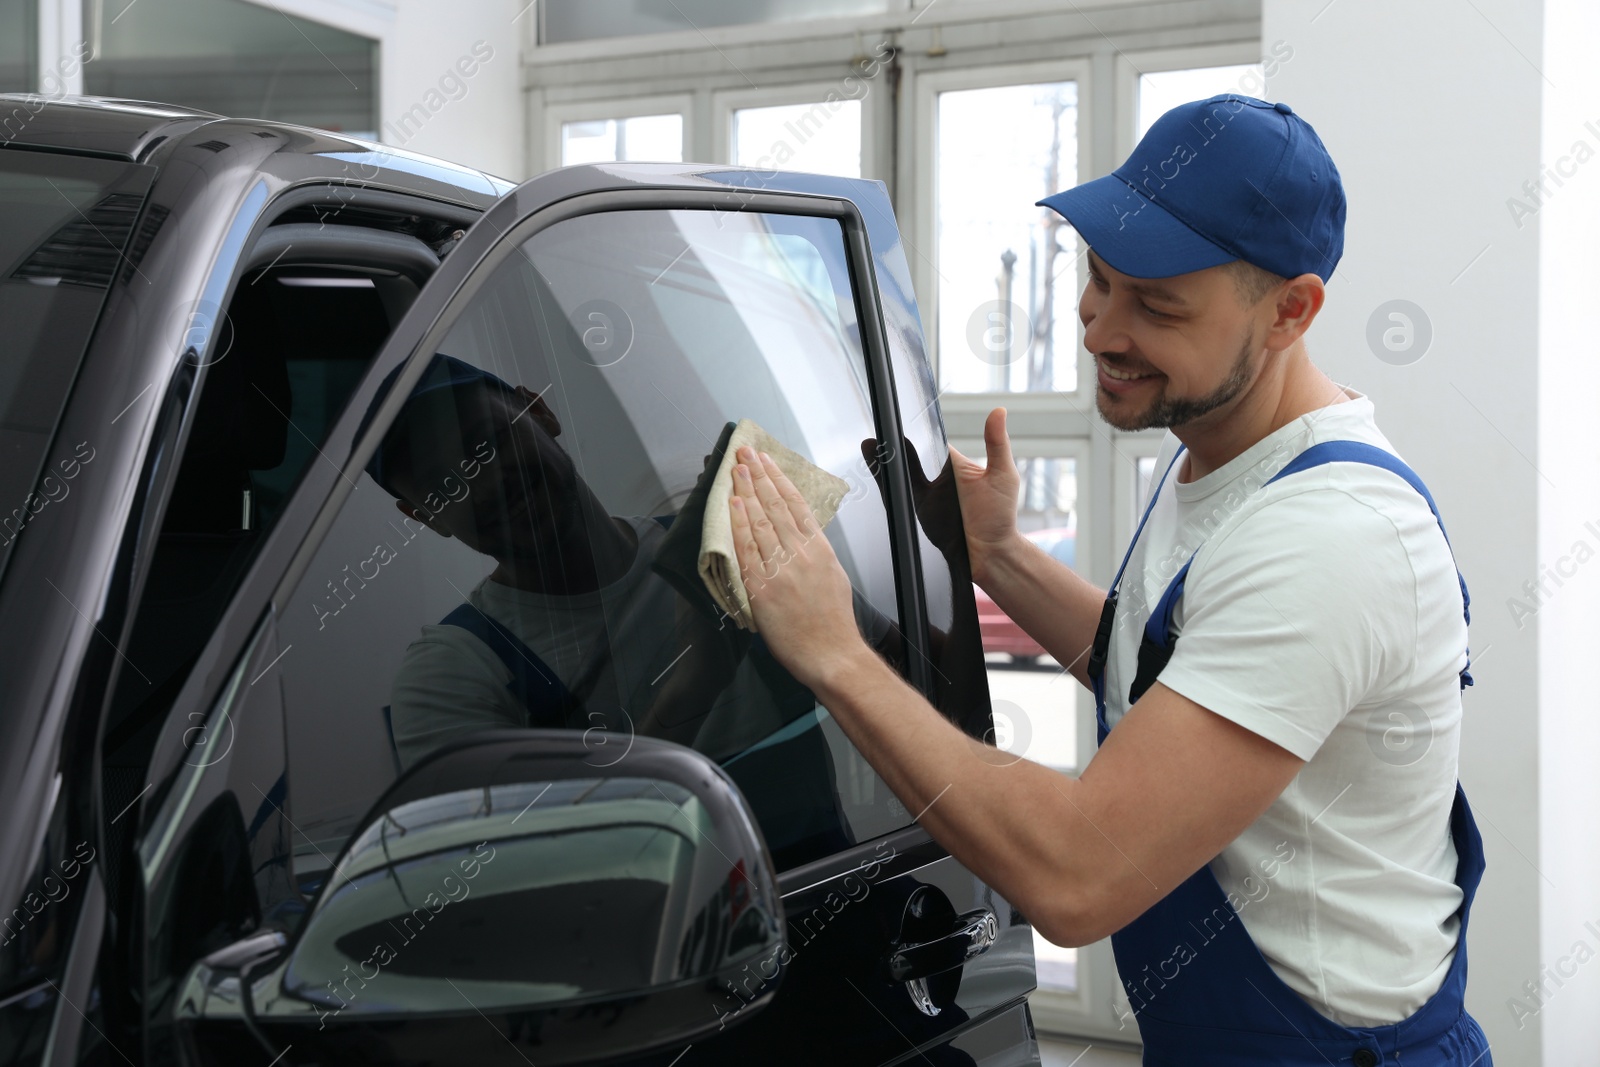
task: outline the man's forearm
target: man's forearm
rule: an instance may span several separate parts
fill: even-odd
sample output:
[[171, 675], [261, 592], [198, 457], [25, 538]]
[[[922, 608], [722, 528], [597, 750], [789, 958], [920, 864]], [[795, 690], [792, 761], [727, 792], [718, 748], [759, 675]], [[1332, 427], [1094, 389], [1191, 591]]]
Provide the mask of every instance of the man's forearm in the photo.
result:
[[1086, 686], [1090, 686], [1086, 665], [1106, 593], [1020, 535], [1009, 545], [986, 556], [980, 567], [975, 560], [975, 579], [1005, 613]]
[[888, 666], [863, 646], [857, 653], [837, 660], [811, 680], [813, 690], [858, 750], [921, 825], [961, 863], [1024, 912], [1035, 926], [1059, 944], [1086, 943], [1083, 931], [1095, 928], [1095, 871], [1115, 868], [1119, 858], [1105, 839], [1073, 806], [1080, 784], [1066, 775], [977, 741], [952, 724]]

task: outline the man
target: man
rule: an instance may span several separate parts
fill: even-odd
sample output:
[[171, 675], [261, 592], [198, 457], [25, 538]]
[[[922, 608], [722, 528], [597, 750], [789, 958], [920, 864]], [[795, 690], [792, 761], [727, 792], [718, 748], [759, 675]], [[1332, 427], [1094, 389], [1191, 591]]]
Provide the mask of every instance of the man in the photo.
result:
[[1465, 591], [1430, 500], [1375, 425], [1371, 400], [1332, 382], [1311, 363], [1305, 341], [1341, 252], [1345, 202], [1338, 173], [1314, 131], [1286, 105], [1223, 95], [1163, 115], [1117, 172], [1041, 201], [1066, 216], [1088, 244], [1089, 279], [1079, 304], [1102, 417], [1120, 429], [1168, 427], [1150, 502], [1109, 596], [1021, 538], [1015, 523], [1018, 480], [1000, 408], [985, 423], [986, 467], [950, 450], [974, 580], [1096, 696], [1102, 747], [1077, 780], [1027, 761], [1002, 765], [930, 707], [851, 635], [848, 584], [801, 500], [770, 462], [745, 452], [729, 509], [756, 619], [774, 654], [811, 688], [898, 796], [952, 854], [1018, 906], [1049, 941], [1080, 946], [1110, 935], [1150, 1064], [1490, 1064], [1483, 1032], [1463, 1010], [1466, 917], [1482, 870], [1481, 843], [1455, 779], [1466, 657]]

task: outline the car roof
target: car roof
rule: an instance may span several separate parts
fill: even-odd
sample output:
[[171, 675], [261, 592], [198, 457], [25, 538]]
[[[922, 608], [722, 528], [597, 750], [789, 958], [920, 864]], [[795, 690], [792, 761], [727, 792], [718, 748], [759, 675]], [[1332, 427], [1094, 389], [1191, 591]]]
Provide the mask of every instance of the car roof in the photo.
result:
[[0, 149], [51, 151], [154, 163], [179, 143], [207, 141], [203, 128], [220, 123], [227, 128], [301, 134], [281, 139], [275, 151], [309, 156], [359, 158], [392, 174], [408, 173], [459, 187], [480, 210], [515, 186], [510, 181], [444, 160], [335, 132], [273, 121], [231, 118], [202, 110], [147, 101], [91, 96], [51, 97], [38, 94], [0, 93]]
[[9, 148], [27, 148], [73, 152], [137, 161], [157, 140], [223, 117], [212, 113], [146, 101], [91, 97], [53, 98], [36, 94], [0, 93], [0, 145]]

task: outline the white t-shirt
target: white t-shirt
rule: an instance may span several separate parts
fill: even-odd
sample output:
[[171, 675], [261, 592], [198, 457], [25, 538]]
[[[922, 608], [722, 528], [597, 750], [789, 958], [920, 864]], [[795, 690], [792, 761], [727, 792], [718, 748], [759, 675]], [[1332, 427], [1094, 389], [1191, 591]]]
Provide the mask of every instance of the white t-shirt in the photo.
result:
[[[1265, 481], [1311, 444], [1344, 438], [1394, 450], [1375, 425], [1372, 401], [1348, 389], [1349, 398], [1298, 418], [1202, 479], [1182, 483], [1186, 454], [1168, 476], [1124, 574], [1107, 673], [1107, 722], [1114, 726], [1125, 712], [1144, 624], [1171, 578], [1199, 546], [1174, 618], [1176, 650], [1158, 679], [1163, 685], [1309, 761], [1277, 800], [1210, 864], [1248, 933], [1279, 977], [1322, 1014], [1348, 1027], [1386, 1025], [1411, 1015], [1439, 988], [1454, 955], [1462, 894], [1454, 883], [1457, 855], [1449, 833], [1462, 713], [1458, 673], [1466, 661], [1467, 634], [1453, 557], [1425, 500], [1400, 477], [1365, 463], [1335, 462], [1293, 474], [1263, 489]], [[1169, 433], [1156, 462], [1154, 487], [1180, 443]]]

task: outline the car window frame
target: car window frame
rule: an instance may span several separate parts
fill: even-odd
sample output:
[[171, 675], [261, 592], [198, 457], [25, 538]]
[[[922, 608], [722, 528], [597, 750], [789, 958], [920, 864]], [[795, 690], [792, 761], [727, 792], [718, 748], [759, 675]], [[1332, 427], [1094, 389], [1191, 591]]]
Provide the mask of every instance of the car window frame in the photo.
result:
[[[158, 537], [166, 519], [166, 511], [189, 444], [189, 433], [206, 386], [210, 366], [209, 351], [223, 331], [209, 328], [204, 351], [196, 351], [194, 360], [185, 352], [172, 368], [172, 380], [163, 392], [164, 418], [169, 421], [159, 449], [140, 482], [144, 498], [135, 518], [135, 551], [128, 609], [118, 632], [118, 648], [126, 645], [136, 620]], [[384, 189], [351, 189], [340, 183], [320, 179], [290, 186], [267, 198], [249, 221], [235, 254], [215, 263], [200, 291], [194, 295], [197, 311], [204, 302], [203, 294], [217, 288], [216, 276], [227, 275], [218, 307], [226, 312], [247, 272], [245, 267], [257, 243], [284, 214], [307, 205], [327, 205], [330, 219], [348, 207], [371, 207], [425, 214], [467, 227], [483, 214], [477, 208]], [[279, 536], [275, 527], [257, 553], [259, 559]], [[234, 595], [235, 600], [245, 588], [255, 568], [254, 562]], [[289, 503], [301, 495], [298, 484]], [[291, 512], [287, 503], [279, 524]], [[107, 684], [114, 690], [115, 677]]]
[[[423, 287], [374, 358], [321, 447], [329, 461], [308, 468], [218, 624], [217, 631], [175, 700], [150, 763], [150, 779], [157, 787], [147, 798], [147, 810], [156, 811], [184, 756], [183, 730], [171, 728], [193, 710], [211, 716], [219, 706], [217, 697], [263, 622], [273, 627], [336, 520], [363, 468], [453, 322], [452, 310], [464, 309], [494, 270], [536, 232], [566, 219], [605, 210], [691, 209], [770, 212], [832, 218], [842, 227], [879, 441], [900, 441], [902, 430], [891, 357], [867, 223], [850, 199], [811, 193], [671, 185], [585, 190], [528, 205], [521, 202], [541, 180], [537, 178], [503, 197], [472, 228]], [[911, 483], [904, 450], [895, 447], [883, 467], [889, 490], [886, 508], [897, 593], [906, 644], [906, 681], [932, 701], [935, 683]], [[947, 852], [915, 822], [779, 874], [780, 891], [786, 895], [851, 869], [885, 839], [894, 844], [896, 860], [885, 869], [897, 874], [943, 857]], [[365, 428], [360, 425], [389, 373], [402, 369]], [[271, 221], [264, 212], [252, 238]]]
[[[366, 385], [391, 373], [391, 346], [404, 346], [403, 368], [354, 447], [351, 458], [273, 596], [275, 606], [287, 604], [348, 499], [357, 478], [436, 351], [486, 282], [537, 233], [567, 220], [599, 213], [680, 209], [717, 211], [729, 209], [729, 194], [718, 190], [653, 189], [587, 192], [532, 211], [504, 229], [458, 281], [438, 308], [421, 309], [429, 287], [450, 282], [439, 274], [428, 282], [373, 364], [346, 412], [358, 408]], [[827, 219], [839, 223], [861, 335], [875, 434], [880, 441], [899, 441], [901, 431], [888, 345], [865, 220], [850, 200], [802, 193], [745, 193], [736, 194], [736, 210]], [[896, 448], [883, 467], [889, 490], [885, 508], [903, 640], [906, 644], [905, 680], [931, 699], [934, 682], [909, 477], [901, 450]], [[819, 863], [825, 866], [889, 836], [898, 838], [909, 830], [922, 834], [914, 821], [866, 841], [778, 873], [782, 886], [786, 875], [814, 883]], [[429, 315], [429, 322], [413, 341], [399, 337], [415, 313]]]
[[[267, 612], [273, 609], [282, 570], [296, 555], [323, 509], [327, 493], [346, 474], [343, 466], [313, 462], [301, 475], [273, 529], [268, 532], [168, 711], [159, 741], [151, 752], [147, 777], [154, 787], [144, 800], [146, 811], [156, 811], [184, 756], [185, 728], [173, 729], [172, 723], [190, 723], [189, 715], [212, 716], [241, 656], [247, 655]], [[242, 268], [259, 239], [288, 211], [322, 203], [330, 208], [330, 218], [346, 208], [366, 206], [425, 214], [469, 228], [488, 213], [460, 202], [440, 200], [391, 188], [353, 188], [342, 182], [319, 178], [287, 186], [269, 197], [243, 226], [247, 232], [236, 253], [214, 264], [203, 287], [210, 292], [219, 273], [228, 275], [219, 307], [228, 308], [245, 272]], [[140, 486], [145, 500], [129, 525], [136, 527], [129, 600], [118, 630], [118, 647], [125, 645], [137, 620], [156, 545], [205, 384], [206, 352], [197, 352], [198, 364], [187, 358], [179, 359], [172, 373], [179, 387], [165, 392], [168, 426], [162, 452], [170, 448], [170, 459], [150, 463]], [[367, 369], [345, 412], [333, 423], [319, 450], [337, 455], [334, 442], [349, 437], [353, 424], [347, 416], [400, 329], [397, 322]], [[107, 679], [98, 721], [102, 729], [116, 686], [115, 675]], [[221, 331], [211, 330], [206, 341], [208, 349]]]

